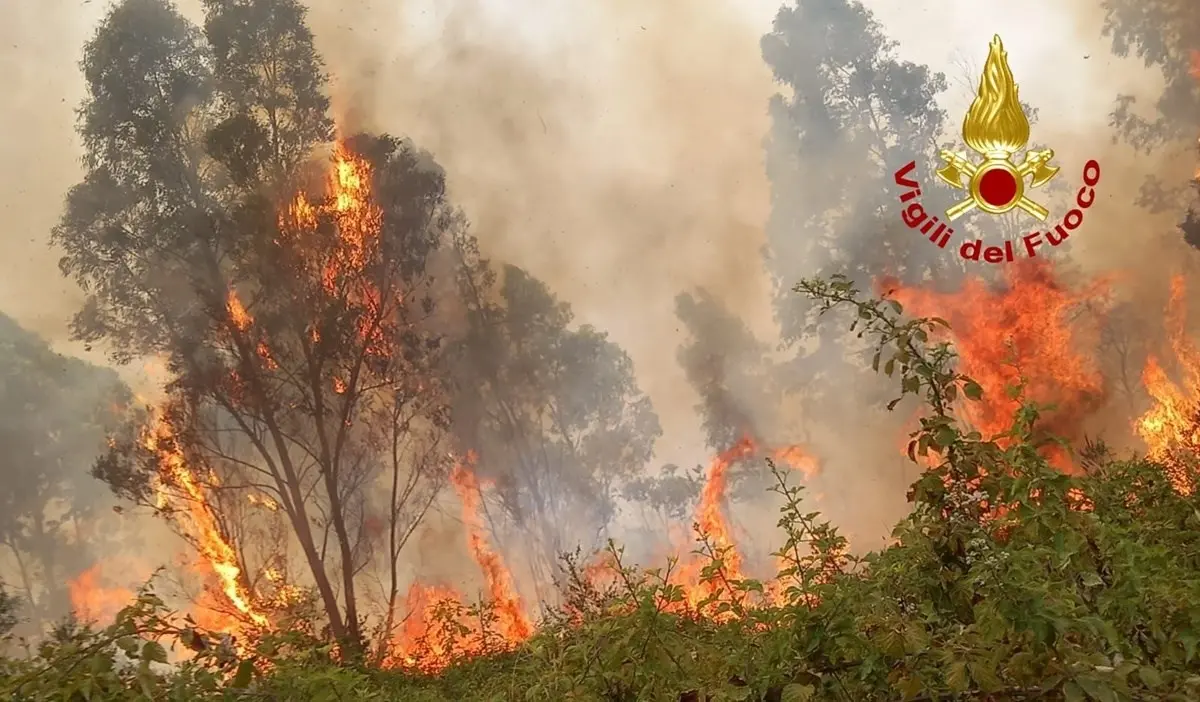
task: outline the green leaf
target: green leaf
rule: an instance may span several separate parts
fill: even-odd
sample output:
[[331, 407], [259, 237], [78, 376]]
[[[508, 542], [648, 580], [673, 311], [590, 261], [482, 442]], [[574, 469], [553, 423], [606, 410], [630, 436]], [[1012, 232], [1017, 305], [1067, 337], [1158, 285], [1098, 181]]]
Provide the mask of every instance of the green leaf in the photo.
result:
[[815, 688], [810, 685], [793, 683], [787, 685], [783, 688], [781, 693], [780, 702], [808, 702], [815, 696]]
[[1011, 675], [1024, 675], [1031, 672], [1031, 663], [1034, 657], [1033, 654], [1027, 651], [1023, 651], [1012, 656], [1009, 660], [1006, 666], [1006, 671]]
[[167, 653], [164, 647], [159, 643], [155, 641], [147, 641], [142, 645], [141, 658], [148, 661], [160, 663], [167, 663], [168, 659]]
[[1184, 649], [1186, 657], [1186, 661], [1190, 663], [1193, 657], [1195, 656], [1198, 639], [1196, 635], [1189, 632], [1185, 632], [1179, 636], [1179, 640]]
[[1086, 572], [1081, 577], [1082, 584], [1086, 587], [1094, 587], [1104, 585], [1103, 581], [1097, 573], [1091, 572]]
[[970, 680], [967, 669], [967, 665], [965, 661], [960, 660], [952, 663], [947, 671], [946, 678], [946, 683], [952, 692], [959, 693], [964, 692], [969, 688]]
[[1105, 682], [1094, 677], [1081, 676], [1076, 680], [1081, 688], [1087, 693], [1088, 697], [1097, 702], [1117, 702], [1116, 692]]
[[118, 639], [117, 644], [118, 646], [123, 652], [131, 657], [136, 657], [139, 640], [135, 637], [131, 636], [127, 636]]
[[915, 654], [925, 650], [929, 643], [929, 638], [927, 632], [919, 625], [914, 624], [905, 627], [903, 634], [904, 638], [906, 652], [910, 654]]
[[252, 660], [248, 659], [240, 662], [235, 675], [231, 683], [231, 687], [237, 689], [244, 689], [249, 685], [254, 675], [255, 670], [254, 665]]
[[1147, 666], [1138, 667], [1138, 677], [1148, 688], [1153, 689], [1161, 686], [1164, 682], [1162, 677], [1158, 670], [1152, 667]]
[[905, 643], [901, 633], [892, 629], [888, 629], [877, 640], [881, 651], [886, 655], [891, 657], [898, 658], [905, 654]]
[[1064, 700], [1066, 702], [1084, 702], [1085, 696], [1082, 688], [1074, 682], [1068, 681], [1063, 688]]
[[981, 399], [983, 394], [983, 390], [981, 386], [974, 381], [968, 381], [963, 388], [964, 395], [970, 400], [977, 401]]
[[969, 663], [968, 668], [972, 678], [984, 692], [990, 692], [999, 689], [1002, 685], [991, 664], [982, 661]]
[[925, 688], [921, 679], [914, 677], [906, 677], [896, 685], [902, 694], [904, 700], [909, 700], [918, 696]]

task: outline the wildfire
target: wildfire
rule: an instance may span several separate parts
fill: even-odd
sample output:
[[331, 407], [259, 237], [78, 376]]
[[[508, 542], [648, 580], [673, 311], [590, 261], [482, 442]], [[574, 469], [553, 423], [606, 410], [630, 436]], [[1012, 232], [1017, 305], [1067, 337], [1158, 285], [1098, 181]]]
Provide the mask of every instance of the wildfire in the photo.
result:
[[[740, 441], [717, 456], [710, 466], [695, 518], [697, 531], [708, 538], [717, 551], [727, 551], [724, 564], [730, 578], [742, 578], [742, 558], [735, 548], [728, 523], [723, 513], [724, 503], [727, 492], [727, 474], [730, 467], [739, 460], [752, 456], [758, 448], [750, 437], [743, 437]], [[712, 593], [705, 592], [704, 597]]]
[[1171, 345], [1183, 375], [1183, 388], [1172, 381], [1156, 356], [1148, 356], [1142, 376], [1145, 388], [1156, 404], [1134, 423], [1135, 430], [1148, 447], [1148, 457], [1163, 465], [1175, 489], [1182, 494], [1192, 494], [1195, 486], [1191, 473], [1183, 464], [1175, 450], [1182, 449], [1192, 455], [1200, 451], [1200, 351], [1186, 335], [1185, 281], [1182, 275], [1172, 277], [1170, 299], [1167, 307], [1166, 322]]
[[[958, 293], [946, 294], [901, 286], [894, 281], [883, 281], [882, 288], [895, 288], [893, 295], [912, 315], [941, 317], [950, 323], [960, 358], [960, 371], [978, 381], [984, 391], [983, 401], [964, 406], [967, 417], [985, 436], [994, 436], [1007, 430], [1020, 403], [1005, 391], [1024, 379], [1026, 400], [1042, 404], [1055, 404], [1055, 411], [1047, 417], [1049, 430], [1068, 439], [1077, 436], [1083, 421], [1100, 406], [1104, 396], [1103, 377], [1090, 358], [1079, 352], [1084, 340], [1082, 328], [1071, 324], [1072, 317], [1086, 301], [1104, 297], [1108, 288], [1106, 280], [1099, 280], [1080, 290], [1070, 290], [1056, 278], [1051, 264], [1041, 259], [1026, 259], [1005, 269], [1006, 284], [1003, 290], [992, 290], [980, 279], [970, 279]], [[1048, 459], [1060, 469], [1071, 470], [1073, 466], [1068, 454], [1056, 446], [1049, 449]]]
[[127, 588], [113, 585], [105, 563], [101, 562], [93, 565], [68, 583], [68, 590], [73, 610], [82, 620], [104, 622], [112, 620], [120, 610], [128, 605], [135, 597], [133, 592]]
[[227, 304], [227, 310], [230, 322], [238, 330], [244, 332], [249, 328], [253, 321], [242, 303], [234, 291], [230, 291], [228, 295]]
[[[764, 455], [801, 472], [807, 478], [815, 477], [819, 470], [816, 461], [800, 446], [790, 446], [764, 451], [749, 435], [715, 457], [709, 467], [695, 517], [695, 528], [722, 557], [722, 574], [725, 581], [745, 580], [743, 556], [736, 547], [730, 526], [724, 512], [728, 489], [728, 470], [738, 462], [756, 456]], [[725, 584], [702, 578], [702, 573], [709, 560], [702, 557], [681, 558], [678, 567], [672, 574], [671, 584], [682, 588], [687, 612], [698, 613], [704, 603], [727, 601], [732, 596]], [[771, 583], [771, 598], [778, 601], [783, 589], [779, 583]], [[733, 617], [732, 611], [715, 617], [719, 619]]]
[[157, 422], [143, 435], [143, 445], [156, 456], [159, 468], [158, 496], [161, 505], [177, 509], [180, 525], [191, 539], [218, 582], [229, 603], [248, 620], [259, 626], [265, 626], [268, 622], [267, 617], [252, 606], [251, 599], [240, 578], [241, 572], [236, 552], [219, 527], [208, 503], [206, 491], [188, 465], [175, 439], [175, 430], [164, 417], [159, 416]]
[[485, 627], [478, 618], [465, 616], [462, 594], [452, 588], [414, 583], [409, 590], [406, 603], [409, 614], [398, 634], [392, 657], [394, 664], [426, 672], [438, 672], [459, 658], [480, 654], [490, 650], [509, 649], [532, 636], [534, 628], [504, 560], [492, 547], [481, 515], [482, 500], [479, 482], [469, 468], [477, 458], [469, 453], [465, 461], [458, 463], [451, 475], [451, 482], [461, 503], [468, 549], [483, 574], [489, 599], [486, 605], [496, 621]]
[[[371, 199], [372, 168], [367, 160], [354, 153], [341, 141], [335, 147], [329, 187], [332, 198], [329, 203], [313, 204], [304, 193], [299, 193], [279, 216], [280, 242], [290, 240], [302, 242], [306, 250], [321, 252], [309, 262], [316, 264], [318, 277], [326, 294], [337, 297], [349, 273], [360, 271], [370, 262], [382, 225], [382, 211]], [[323, 246], [314, 244], [321, 216], [329, 216], [336, 222], [337, 239]]]
[[[365, 354], [379, 356], [390, 353], [387, 340], [392, 337], [390, 305], [401, 299], [401, 291], [377, 287], [366, 274], [378, 254], [383, 213], [371, 197], [372, 166], [340, 142], [335, 149], [327, 197], [316, 201], [300, 191], [279, 214], [276, 244], [317, 294], [353, 304], [362, 311], [356, 320]], [[470, 454], [452, 470], [450, 481], [461, 503], [467, 550], [482, 571], [486, 601], [482, 612], [468, 611], [463, 594], [450, 587], [420, 582], [410, 585], [404, 604], [407, 615], [393, 634], [387, 664], [427, 672], [439, 671], [460, 658], [513, 648], [533, 635], [535, 626], [501, 554], [493, 546], [482, 516], [483, 488], [472, 469], [476, 458]], [[261, 572], [275, 598], [250, 590], [236, 548], [222, 529], [210, 502], [215, 476], [188, 462], [166, 411], [144, 433], [141, 444], [157, 459], [159, 503], [172, 509], [179, 526], [196, 547], [204, 574], [218, 585], [200, 596], [210, 611], [198, 620], [210, 628], [241, 631], [246, 625], [268, 626], [268, 612], [298, 593], [279, 569], [267, 568]], [[710, 465], [694, 518], [697, 530], [724, 556], [722, 575], [726, 581], [745, 579], [745, 563], [724, 510], [728, 489], [728, 470], [737, 462], [751, 458], [771, 458], [811, 478], [818, 474], [817, 462], [801, 447], [764, 448], [747, 436], [714, 458]], [[274, 352], [237, 291], [229, 290], [225, 302], [225, 325], [238, 354], [249, 354], [257, 364], [239, 365], [230, 373], [234, 389], [243, 386], [254, 370], [278, 371]], [[729, 588], [708, 581], [703, 572], [710, 559], [699, 554], [686, 557], [670, 581], [684, 590], [686, 611], [692, 615], [717, 616], [700, 610], [702, 601], [735, 597]], [[324, 380], [336, 395], [346, 395], [356, 391], [345, 378], [333, 373]], [[281, 505], [260, 494], [245, 498], [256, 509], [274, 513]], [[315, 321], [303, 331], [308, 341], [321, 342], [320, 324]], [[776, 581], [763, 601], [781, 601], [784, 586]], [[597, 582], [606, 577], [605, 568], [595, 567], [586, 573]], [[220, 612], [235, 612], [237, 617], [223, 617]]]
[[[474, 475], [460, 463], [452, 474], [451, 479], [462, 505], [463, 518], [467, 531], [468, 545], [473, 557], [482, 569], [493, 605], [499, 617], [500, 632], [508, 641], [522, 641], [532, 633], [532, 625], [524, 611], [524, 606], [513, 585], [511, 575], [498, 554], [492, 550], [480, 514], [482, 503], [479, 485]], [[473, 455], [468, 460], [473, 462]]]

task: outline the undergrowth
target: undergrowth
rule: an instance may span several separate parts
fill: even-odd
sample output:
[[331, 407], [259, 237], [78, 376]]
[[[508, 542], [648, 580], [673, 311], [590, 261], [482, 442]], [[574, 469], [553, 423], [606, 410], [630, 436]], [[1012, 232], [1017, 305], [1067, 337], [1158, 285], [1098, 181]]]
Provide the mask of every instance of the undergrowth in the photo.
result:
[[[982, 396], [981, 386], [957, 373], [953, 346], [936, 340], [945, 322], [934, 318], [907, 320], [895, 301], [866, 299], [845, 279], [804, 281], [796, 289], [820, 301], [823, 311], [848, 307], [857, 314], [854, 331], [878, 344], [873, 366], [897, 381], [900, 397], [916, 396], [926, 411], [909, 444], [910, 458], [930, 466], [910, 489], [911, 514], [895, 527], [891, 546], [861, 558], [846, 556], [846, 541], [818, 514], [802, 509], [803, 490], [780, 477], [776, 490], [786, 499], [779, 518], [784, 604], [766, 604], [767, 583], [730, 577], [721, 551], [704, 542], [711, 561], [703, 576], [714, 592], [700, 616], [680, 606], [684, 596], [662, 570], [642, 570], [623, 565], [621, 548], [610, 543], [611, 585], [599, 586], [569, 562], [564, 605], [520, 648], [471, 658], [432, 676], [338, 662], [335, 648], [299, 624], [261, 638], [249, 652], [173, 616], [149, 589], [104, 630], [61, 627], [30, 655], [0, 660], [0, 690], [11, 700], [165, 700], [396, 701], [577, 700], [581, 702], [767, 700], [782, 702], [888, 700], [1200, 700], [1200, 539], [1200, 511], [1194, 496], [1177, 494], [1160, 466], [1140, 459], [1117, 459], [1101, 445], [1089, 443], [1079, 476], [1056, 472], [1043, 457], [1037, 418], [1046, 408], [1024, 403], [1004, 436], [983, 437], [960, 424], [955, 409]], [[189, 646], [195, 655], [180, 666], [167, 666], [167, 646]], [[1179, 455], [1180, 464], [1194, 467], [1194, 456]]]

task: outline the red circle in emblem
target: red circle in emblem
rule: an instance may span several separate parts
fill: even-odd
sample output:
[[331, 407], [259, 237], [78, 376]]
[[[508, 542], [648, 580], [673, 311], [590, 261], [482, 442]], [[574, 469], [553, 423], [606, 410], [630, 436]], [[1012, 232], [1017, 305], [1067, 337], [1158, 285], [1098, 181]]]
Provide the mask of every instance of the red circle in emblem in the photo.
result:
[[1008, 170], [1001, 168], [991, 168], [983, 175], [979, 182], [979, 189], [980, 197], [988, 204], [994, 207], [1002, 207], [1011, 203], [1016, 197], [1018, 184], [1014, 176]]

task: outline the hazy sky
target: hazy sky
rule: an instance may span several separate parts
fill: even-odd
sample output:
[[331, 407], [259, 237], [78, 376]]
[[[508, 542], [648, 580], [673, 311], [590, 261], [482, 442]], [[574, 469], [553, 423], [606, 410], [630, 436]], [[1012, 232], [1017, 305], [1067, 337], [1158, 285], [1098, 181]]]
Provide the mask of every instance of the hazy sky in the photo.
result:
[[[0, 89], [10, 120], [0, 136], [0, 155], [9, 166], [0, 175], [0, 211], [6, 231], [0, 241], [0, 308], [51, 337], [61, 338], [64, 316], [76, 299], [69, 286], [58, 281], [53, 256], [44, 245], [46, 233], [57, 217], [61, 195], [77, 176], [77, 144], [72, 130], [73, 110], [81, 97], [81, 82], [76, 65], [81, 48], [105, 9], [105, 3], [91, 0], [7, 0], [0, 4]], [[1091, 23], [1076, 10], [1091, 3], [1046, 3], [1035, 0], [1011, 0], [1005, 3], [941, 0], [910, 1], [868, 0], [868, 5], [898, 40], [904, 57], [955, 73], [955, 61], [965, 59], [981, 65], [991, 34], [1000, 32], [1009, 50], [1011, 63], [1025, 98], [1060, 120], [1102, 123], [1119, 86], [1111, 82], [1108, 50]], [[550, 53], [595, 30], [586, 10], [589, 2], [548, 2], [544, 0], [484, 0], [509, 44], [523, 43], [534, 53]], [[760, 33], [768, 30], [779, 0], [696, 0], [738, 8], [748, 26]], [[434, 31], [452, 3], [409, 2], [405, 19], [412, 26]], [[609, 36], [592, 36], [592, 40], [621, 42], [620, 28]], [[1051, 71], [1058, 79], [1053, 82], [1042, 80]], [[760, 61], [756, 54], [744, 60]]]
[[[757, 38], [768, 30], [779, 0], [429, 0], [372, 4], [371, 0], [316, 0], [313, 21], [334, 73], [353, 83], [364, 66], [378, 64], [372, 119], [394, 132], [411, 134], [447, 165], [455, 196], [472, 218], [486, 248], [545, 279], [574, 306], [581, 319], [606, 329], [634, 356], [645, 386], [661, 408], [692, 402], [674, 360], [672, 296], [696, 284], [716, 289], [762, 333], [771, 325], [757, 256], [768, 193], [760, 166], [766, 102], [774, 90], [757, 50]], [[3, 0], [0, 4], [0, 87], [9, 120], [0, 133], [0, 222], [0, 308], [74, 354], [81, 349], [65, 343], [67, 319], [81, 299], [78, 291], [60, 278], [46, 241], [67, 189], [80, 175], [72, 114], [83, 93], [77, 60], [106, 4], [91, 0]], [[961, 77], [960, 63], [981, 67], [992, 34], [1002, 34], [1023, 98], [1039, 106], [1050, 129], [1074, 133], [1103, 125], [1115, 95], [1141, 75], [1114, 62], [1099, 34], [1094, 2], [875, 0], [867, 2], [899, 44], [902, 56]], [[396, 68], [413, 50], [401, 45], [438, 37], [457, 13], [456, 40], [501, 45], [546, 76], [500, 96], [487, 92], [494, 80], [448, 72], [453, 80], [443, 90], [437, 68]], [[523, 151], [542, 149], [547, 155], [532, 158], [491, 150], [513, 119], [540, 126], [559, 147], [516, 140]], [[620, 188], [625, 175], [648, 194], [658, 189], [671, 210], [647, 213]], [[1067, 164], [1088, 159], [1088, 141], [1064, 145], [1059, 155]], [[560, 147], [576, 161], [571, 172], [544, 162]], [[960, 88], [947, 100], [954, 123], [970, 97]], [[684, 121], [694, 122], [688, 141], [670, 142], [667, 135]], [[542, 113], [553, 92], [565, 122]], [[581, 179], [572, 192], [553, 189], [570, 178]], [[668, 429], [682, 429], [688, 421], [667, 418]], [[687, 433], [677, 432], [680, 446], [693, 443]], [[641, 80], [636, 90], [621, 87], [633, 79]], [[708, 149], [709, 159], [690, 155]], [[598, 114], [583, 120], [585, 108]]]

